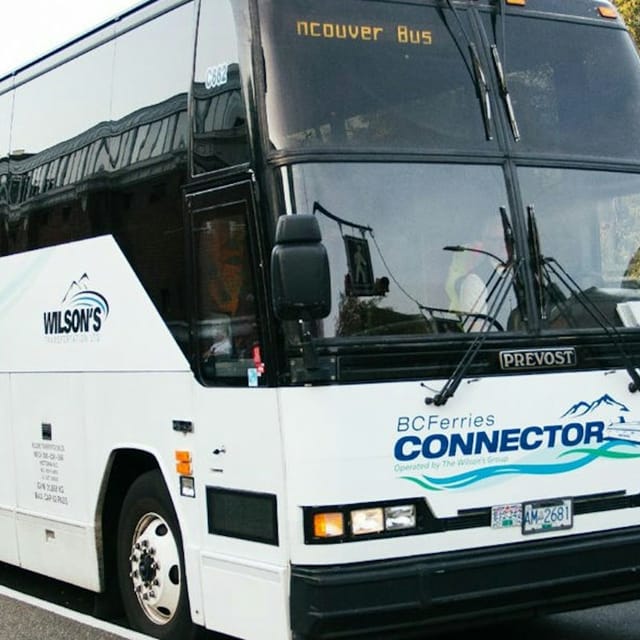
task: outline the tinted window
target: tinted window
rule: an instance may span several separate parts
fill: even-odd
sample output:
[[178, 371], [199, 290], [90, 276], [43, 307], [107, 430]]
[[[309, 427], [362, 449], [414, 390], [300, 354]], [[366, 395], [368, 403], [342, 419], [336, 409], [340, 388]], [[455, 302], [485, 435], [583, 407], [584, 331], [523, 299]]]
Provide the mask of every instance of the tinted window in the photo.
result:
[[21, 150], [25, 155], [32, 156], [63, 142], [69, 141], [81, 134], [90, 137], [97, 135], [96, 125], [108, 121], [111, 90], [113, 51], [113, 43], [108, 43], [71, 60], [17, 87], [12, 132], [12, 147], [14, 151]]
[[192, 205], [193, 243], [195, 260], [197, 321], [195, 332], [198, 363], [203, 380], [210, 383], [230, 383], [244, 385], [258, 385], [254, 348], [258, 348], [258, 337], [254, 278], [252, 268], [248, 216], [250, 204], [248, 190], [236, 188], [232, 190], [213, 191], [197, 196]]
[[117, 37], [115, 48], [114, 84], [111, 117], [115, 122], [141, 109], [145, 112], [154, 105], [160, 105], [165, 101], [179, 95], [184, 102], [183, 107], [186, 111], [186, 97], [189, 87], [190, 68], [193, 52], [193, 3], [189, 3]]
[[187, 336], [187, 312], [184, 294], [185, 272], [182, 190], [187, 174], [187, 96], [193, 52], [193, 3], [176, 9], [119, 36], [116, 41], [111, 138], [117, 160], [113, 166], [109, 207], [93, 211], [103, 228], [114, 235], [151, 298], [181, 346], [186, 350]]
[[[92, 236], [91, 220], [86, 214], [88, 203], [96, 199], [103, 200], [102, 187], [94, 180], [89, 186], [88, 181], [109, 170], [109, 148], [105, 141], [105, 132], [108, 127], [113, 55], [113, 43], [98, 47], [27, 82], [16, 89], [12, 132], [10, 170], [12, 174], [9, 199], [14, 211], [8, 222], [9, 251], [14, 252]], [[72, 184], [87, 182], [86, 189], [68, 189]]]
[[627, 33], [618, 29], [513, 17], [507, 23], [507, 47], [506, 70], [515, 112], [522, 136], [518, 149], [537, 152], [568, 153], [627, 158], [640, 161], [640, 66], [637, 53]]
[[[266, 73], [266, 94], [271, 144], [278, 148], [322, 148], [427, 150], [432, 149], [493, 148], [493, 143], [487, 142], [480, 104], [471, 71], [460, 52], [468, 52], [468, 45], [455, 42], [447, 24], [458, 24], [447, 10], [413, 4], [371, 2], [362, 0], [269, 0], [260, 5]], [[459, 9], [460, 19], [466, 21], [466, 11]]]
[[14, 252], [67, 242], [102, 234], [113, 234], [165, 321], [185, 350], [187, 341], [187, 315], [184, 295], [185, 272], [182, 190], [187, 174], [187, 96], [193, 52], [193, 4], [185, 5], [131, 30], [130, 17], [119, 27], [127, 31], [111, 42], [36, 77], [17, 89], [14, 135], [12, 142], [10, 201], [13, 207], [6, 223], [8, 252]]
[[229, 0], [202, 0], [199, 19], [193, 90], [193, 171], [197, 174], [243, 163], [249, 160], [246, 112], [242, 94], [239, 67], [238, 37], [236, 33], [236, 25]]
[[[0, 209], [6, 205], [8, 196], [8, 182], [10, 139], [11, 110], [12, 104], [13, 94], [9, 92], [0, 95]], [[0, 90], [5, 88], [2, 84]]]

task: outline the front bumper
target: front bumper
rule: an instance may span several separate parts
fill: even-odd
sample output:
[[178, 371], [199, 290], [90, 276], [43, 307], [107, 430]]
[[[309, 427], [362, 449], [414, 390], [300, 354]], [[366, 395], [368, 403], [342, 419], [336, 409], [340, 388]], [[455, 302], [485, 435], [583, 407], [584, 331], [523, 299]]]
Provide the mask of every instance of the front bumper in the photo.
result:
[[605, 532], [488, 548], [337, 566], [293, 566], [291, 577], [291, 624], [295, 639], [370, 638], [396, 640], [421, 636], [426, 630], [443, 631], [467, 625], [593, 606], [640, 598], [640, 526]]

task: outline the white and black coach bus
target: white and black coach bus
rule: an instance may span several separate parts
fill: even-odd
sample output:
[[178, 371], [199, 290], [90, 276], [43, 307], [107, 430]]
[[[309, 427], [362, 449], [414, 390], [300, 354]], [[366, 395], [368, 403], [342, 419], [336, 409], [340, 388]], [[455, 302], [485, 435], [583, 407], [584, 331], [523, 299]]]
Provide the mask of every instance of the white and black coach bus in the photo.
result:
[[159, 638], [189, 638], [204, 628], [247, 640], [410, 637], [456, 626], [640, 598], [640, 59], [631, 37], [612, 5], [602, 0], [159, 0], [143, 2], [0, 80], [0, 560], [95, 591], [102, 611], [122, 606], [133, 628]]

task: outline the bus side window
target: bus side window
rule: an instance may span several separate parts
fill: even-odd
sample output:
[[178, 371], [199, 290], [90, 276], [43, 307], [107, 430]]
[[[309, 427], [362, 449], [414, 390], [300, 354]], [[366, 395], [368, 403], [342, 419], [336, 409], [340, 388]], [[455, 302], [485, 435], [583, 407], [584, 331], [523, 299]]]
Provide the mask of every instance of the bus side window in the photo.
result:
[[246, 110], [242, 94], [239, 67], [238, 37], [231, 3], [227, 0], [203, 0], [200, 6], [192, 95], [192, 164], [193, 174], [197, 175], [240, 165], [249, 161], [249, 151]]
[[248, 368], [253, 367], [253, 348], [258, 342], [254, 288], [250, 256], [246, 205], [243, 200], [204, 209], [194, 215], [194, 247], [196, 274], [196, 293], [197, 323], [195, 329], [197, 353], [201, 375], [206, 382], [228, 382], [233, 378], [239, 378], [238, 383], [246, 384]]
[[8, 222], [4, 216], [8, 210], [9, 170], [10, 142], [10, 127], [12, 111], [12, 92], [8, 91], [9, 82], [4, 83], [0, 83], [0, 211], [3, 215], [0, 219], [0, 255], [5, 255], [7, 252], [6, 240], [7, 236], [6, 229]]

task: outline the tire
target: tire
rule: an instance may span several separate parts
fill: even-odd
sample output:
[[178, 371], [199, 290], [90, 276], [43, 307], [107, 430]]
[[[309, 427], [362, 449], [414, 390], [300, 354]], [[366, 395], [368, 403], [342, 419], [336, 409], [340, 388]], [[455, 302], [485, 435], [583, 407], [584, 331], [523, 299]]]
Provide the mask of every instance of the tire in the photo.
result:
[[119, 587], [127, 620], [134, 630], [159, 639], [195, 639], [198, 635], [198, 629], [191, 620], [184, 570], [184, 561], [180, 531], [173, 507], [160, 472], [156, 470], [144, 473], [133, 482], [122, 504], [117, 533], [117, 562]]

